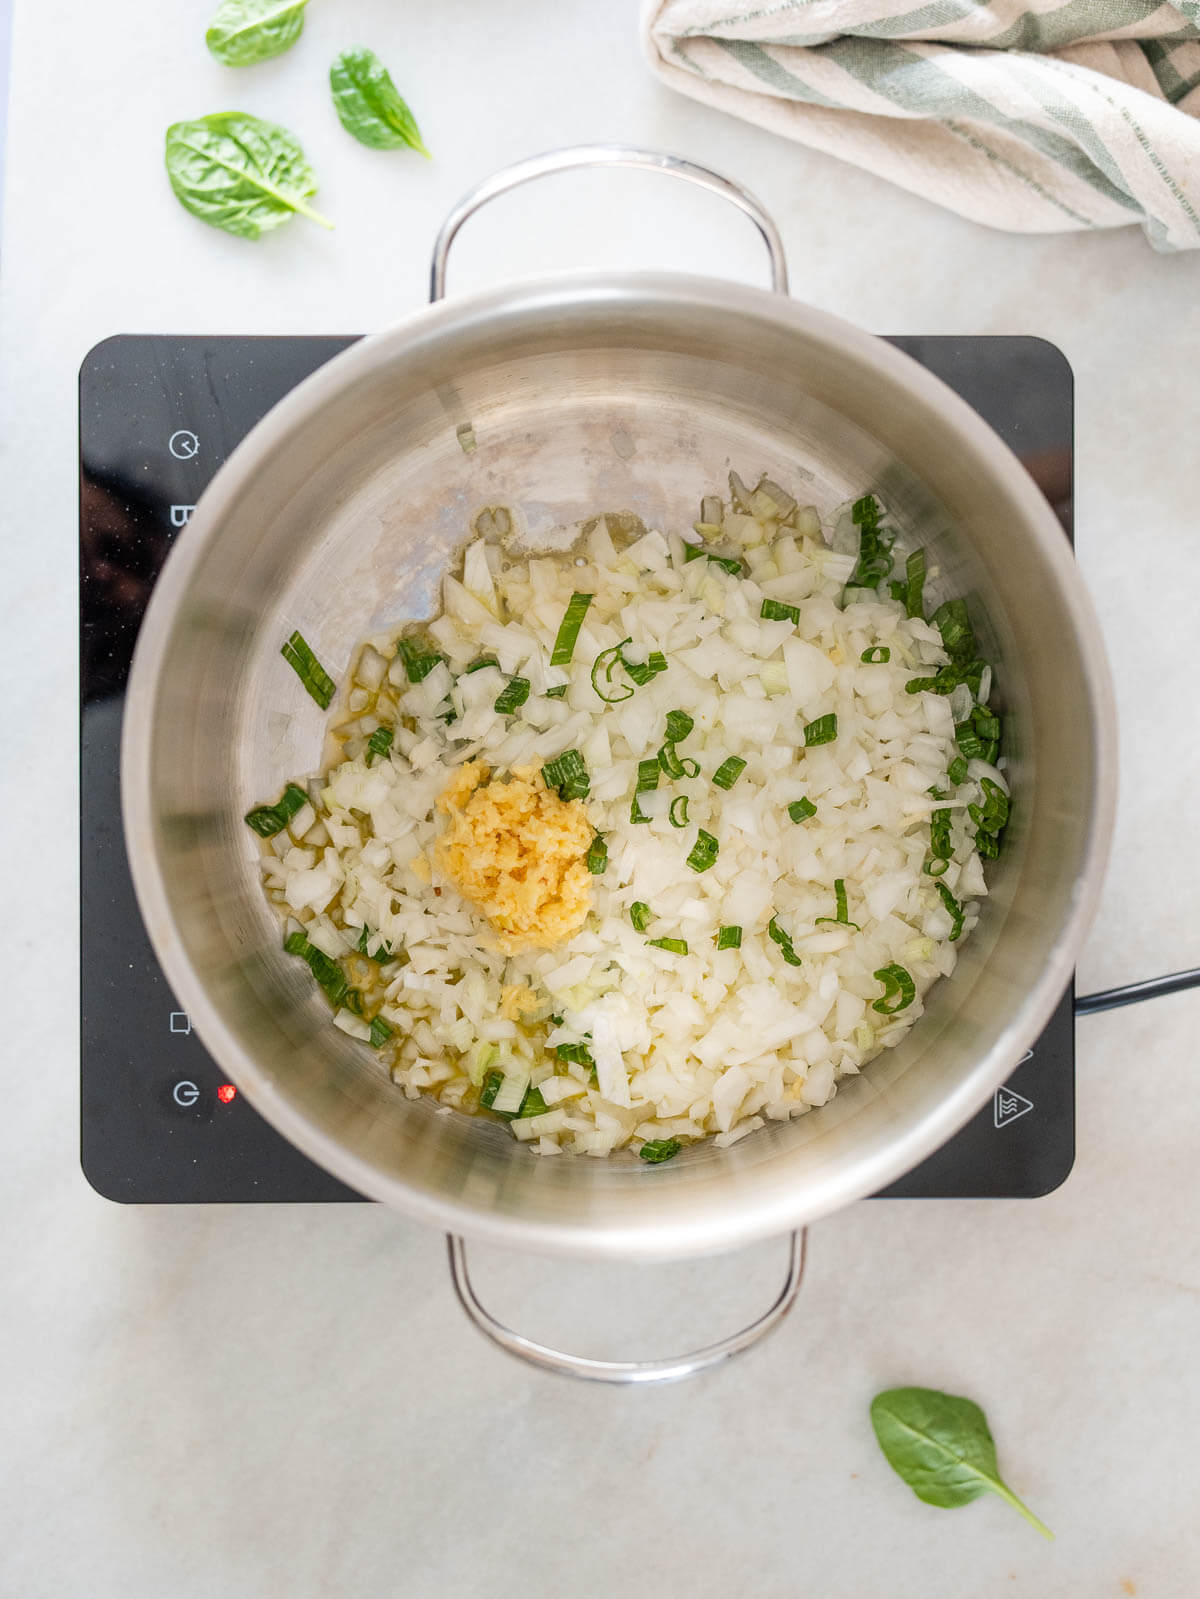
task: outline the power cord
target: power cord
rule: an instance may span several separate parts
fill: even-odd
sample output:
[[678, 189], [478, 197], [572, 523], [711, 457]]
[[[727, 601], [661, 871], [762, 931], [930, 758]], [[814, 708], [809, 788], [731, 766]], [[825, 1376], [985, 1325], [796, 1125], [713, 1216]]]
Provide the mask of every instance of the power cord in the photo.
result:
[[1200, 967], [1078, 997], [1074, 1004], [1075, 1015], [1084, 1015], [1111, 1009], [1167, 995], [1200, 986]]

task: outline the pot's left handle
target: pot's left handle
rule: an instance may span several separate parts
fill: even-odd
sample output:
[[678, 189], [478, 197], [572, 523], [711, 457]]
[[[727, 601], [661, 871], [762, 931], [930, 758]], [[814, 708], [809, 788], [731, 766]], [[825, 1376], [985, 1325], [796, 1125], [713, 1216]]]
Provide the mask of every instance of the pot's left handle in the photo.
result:
[[785, 251], [777, 226], [762, 204], [744, 188], [707, 168], [674, 155], [617, 145], [584, 145], [549, 151], [512, 165], [492, 175], [467, 194], [446, 218], [435, 242], [431, 266], [430, 301], [437, 301], [445, 296], [447, 260], [452, 243], [464, 223], [487, 202], [527, 182], [559, 172], [594, 167], [620, 167], [653, 170], [703, 188], [727, 200], [751, 219], [761, 236], [769, 257], [772, 289], [781, 294], [789, 292]]
[[647, 1385], [682, 1380], [722, 1363], [745, 1351], [777, 1327], [793, 1306], [801, 1285], [805, 1260], [806, 1230], [790, 1233], [785, 1279], [778, 1295], [768, 1309], [753, 1322], [724, 1339], [682, 1356], [640, 1361], [607, 1361], [571, 1354], [534, 1341], [510, 1329], [491, 1314], [477, 1296], [468, 1272], [465, 1241], [461, 1236], [447, 1235], [451, 1279], [462, 1308], [475, 1327], [504, 1351], [544, 1371], [588, 1381], [622, 1385]]

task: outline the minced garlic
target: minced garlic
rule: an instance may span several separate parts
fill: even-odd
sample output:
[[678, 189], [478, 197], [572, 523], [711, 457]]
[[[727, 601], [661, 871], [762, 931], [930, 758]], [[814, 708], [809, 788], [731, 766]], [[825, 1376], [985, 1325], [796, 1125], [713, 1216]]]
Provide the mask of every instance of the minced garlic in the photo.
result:
[[490, 768], [482, 761], [464, 764], [455, 773], [436, 802], [449, 821], [435, 848], [437, 866], [467, 899], [479, 907], [497, 929], [501, 949], [508, 953], [556, 946], [580, 929], [590, 908], [590, 876], [584, 859], [594, 834], [581, 800], [565, 801], [545, 785], [539, 767], [517, 768], [508, 778], [489, 783]]
[[527, 985], [506, 985], [501, 988], [500, 1014], [505, 1020], [520, 1021], [524, 1015], [541, 1009], [543, 1002]]

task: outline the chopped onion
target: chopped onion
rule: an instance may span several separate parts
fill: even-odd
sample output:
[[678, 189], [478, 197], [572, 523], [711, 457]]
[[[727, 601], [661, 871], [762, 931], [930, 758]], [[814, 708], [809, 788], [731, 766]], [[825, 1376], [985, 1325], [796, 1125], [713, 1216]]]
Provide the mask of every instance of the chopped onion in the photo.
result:
[[[859, 532], [848, 513], [825, 546], [816, 514], [765, 478], [752, 489], [734, 475], [731, 507], [708, 495], [695, 532], [649, 530], [621, 515], [584, 524], [569, 553], [526, 556], [504, 544], [512, 519], [494, 507], [481, 513], [460, 573], [445, 578], [441, 611], [408, 646], [424, 677], [371, 643], [358, 654], [339, 738], [343, 755], [263, 849], [266, 892], [314, 954], [335, 1005], [340, 968], [355, 997], [337, 1021], [407, 1093], [432, 1092], [444, 1107], [472, 1108], [491, 1071], [503, 1072], [493, 1107], [530, 1151], [605, 1155], [621, 1147], [711, 1135], [727, 1146], [764, 1123], [805, 1114], [909, 1027], [931, 982], [953, 971], [958, 949], [938, 882], [961, 908], [963, 937], [975, 926], [985, 885], [967, 806], [1009, 786], [997, 768], [972, 759], [951, 803], [934, 799], [958, 753], [954, 724], [971, 713], [971, 690], [907, 695], [906, 683], [947, 663], [940, 632], [880, 589], [842, 591], [857, 562]], [[555, 947], [505, 952], [482, 912], [441, 872], [439, 795], [467, 762], [482, 760], [500, 782], [516, 768], [551, 768], [571, 751], [584, 765], [589, 846], [602, 839], [605, 871], [587, 873], [588, 921]], [[628, 697], [607, 705], [591, 687], [595, 658], [618, 647], [634, 669]], [[911, 973], [915, 1000], [892, 1021], [874, 1013], [879, 971], [896, 965]], [[494, 707], [514, 678], [527, 680], [530, 692], [501, 715]], [[642, 764], [653, 767], [657, 785], [638, 794], [641, 823], [629, 816]], [[367, 765], [367, 740], [382, 727], [392, 742]], [[943, 878], [928, 873], [935, 814], [937, 827]], [[532, 1083], [547, 1108], [519, 1116]], [[828, 918], [843, 903], [860, 930]], [[575, 595], [571, 649], [561, 635]], [[660, 653], [664, 668], [638, 672]]]

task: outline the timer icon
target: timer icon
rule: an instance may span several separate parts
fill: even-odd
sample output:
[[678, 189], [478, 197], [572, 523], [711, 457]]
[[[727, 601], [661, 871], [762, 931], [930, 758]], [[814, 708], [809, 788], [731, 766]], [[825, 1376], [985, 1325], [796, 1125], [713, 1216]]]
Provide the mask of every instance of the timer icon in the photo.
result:
[[182, 460], [191, 460], [199, 453], [199, 439], [195, 433], [187, 429], [181, 429], [173, 433], [168, 442], [170, 453], [176, 458]]

